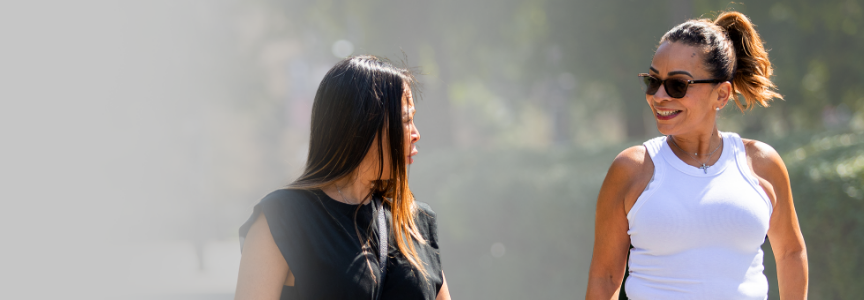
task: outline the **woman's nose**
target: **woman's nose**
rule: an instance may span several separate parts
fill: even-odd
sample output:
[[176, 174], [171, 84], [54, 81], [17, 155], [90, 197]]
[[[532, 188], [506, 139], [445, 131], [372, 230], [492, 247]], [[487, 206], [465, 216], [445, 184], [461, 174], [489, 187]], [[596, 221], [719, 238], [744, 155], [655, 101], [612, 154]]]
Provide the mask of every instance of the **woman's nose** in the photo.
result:
[[420, 139], [420, 135], [419, 131], [415, 125], [412, 126], [411, 137], [411, 141], [412, 143], [416, 143]]
[[666, 91], [665, 83], [662, 83], [655, 94], [652, 96], [657, 100], [667, 100], [671, 98]]

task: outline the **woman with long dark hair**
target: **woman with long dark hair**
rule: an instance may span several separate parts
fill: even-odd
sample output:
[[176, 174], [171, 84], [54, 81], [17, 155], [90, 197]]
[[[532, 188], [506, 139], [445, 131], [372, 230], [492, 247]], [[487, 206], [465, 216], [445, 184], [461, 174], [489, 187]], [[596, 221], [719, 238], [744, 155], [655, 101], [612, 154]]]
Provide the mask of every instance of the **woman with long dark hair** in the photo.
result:
[[240, 229], [242, 255], [235, 299], [450, 299], [438, 252], [436, 215], [428, 205], [415, 200], [408, 186], [408, 164], [412, 163], [417, 152], [415, 145], [420, 136], [413, 121], [415, 111], [411, 88], [415, 81], [410, 72], [373, 56], [356, 56], [340, 61], [323, 77], [314, 100], [308, 158], [304, 173], [291, 184], [266, 196], [254, 209], [252, 216]]
[[757, 105], [766, 106], [772, 98], [781, 98], [771, 81], [772, 67], [760, 37], [747, 17], [737, 12], [724, 12], [714, 20], [690, 20], [673, 28], [661, 38], [648, 72], [639, 75], [646, 85], [646, 99], [662, 136], [625, 150], [614, 159], [602, 186], [596, 207], [595, 241], [587, 292], [587, 299], [617, 299], [629, 253], [629, 275], [624, 286], [628, 299], [766, 299], [769, 287], [764, 273], [762, 245], [767, 235], [776, 259], [780, 298], [785, 299], [806, 299], [808, 281], [806, 249], [795, 211], [786, 167], [777, 152], [767, 144], [754, 140], [740, 138], [736, 133], [719, 131], [716, 122], [718, 114], [731, 97], [742, 112]]

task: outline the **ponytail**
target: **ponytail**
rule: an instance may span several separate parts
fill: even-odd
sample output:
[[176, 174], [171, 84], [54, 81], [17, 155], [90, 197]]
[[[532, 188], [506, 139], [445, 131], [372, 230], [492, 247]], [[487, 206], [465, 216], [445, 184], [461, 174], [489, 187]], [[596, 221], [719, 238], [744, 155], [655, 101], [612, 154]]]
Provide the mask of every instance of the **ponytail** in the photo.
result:
[[744, 15], [738, 12], [731, 11], [722, 13], [713, 21], [706, 19], [690, 20], [673, 28], [662, 37], [660, 42], [678, 42], [691, 46], [700, 47], [705, 50], [704, 66], [714, 79], [726, 80], [732, 82], [733, 96], [736, 104], [742, 112], [751, 109], [757, 104], [766, 107], [773, 98], [783, 99], [782, 95], [776, 92], [776, 87], [770, 78], [773, 73], [772, 67], [762, 41], [749, 19]]
[[[737, 106], [743, 111], [747, 109], [752, 109], [756, 103], [764, 107], [769, 106], [768, 102], [774, 98], [783, 99], [782, 95], [776, 92], [776, 87], [770, 78], [773, 73], [772, 67], [762, 41], [750, 20], [744, 15], [738, 12], [731, 11], [720, 14], [713, 23], [721, 28], [727, 33], [729, 41], [734, 49], [735, 64], [732, 76], [733, 96]], [[743, 97], [743, 101], [739, 98], [738, 93]]]

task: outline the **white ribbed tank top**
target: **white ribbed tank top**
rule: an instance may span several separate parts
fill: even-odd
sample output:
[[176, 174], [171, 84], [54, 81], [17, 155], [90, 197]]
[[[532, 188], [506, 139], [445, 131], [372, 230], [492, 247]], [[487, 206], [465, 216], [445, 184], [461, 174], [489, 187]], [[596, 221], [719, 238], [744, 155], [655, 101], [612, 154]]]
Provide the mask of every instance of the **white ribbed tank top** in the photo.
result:
[[764, 274], [762, 245], [766, 236], [773, 207], [758, 181], [750, 172], [743, 143], [738, 134], [722, 132], [721, 136], [724, 144], [719, 160], [705, 172], [701, 169], [686, 164], [673, 153], [665, 137], [658, 137], [644, 143], [654, 166], [654, 176], [627, 215], [632, 247], [629, 260], [629, 275], [625, 284], [627, 296], [632, 300], [653, 299], [760, 299], [767, 299], [768, 283]]

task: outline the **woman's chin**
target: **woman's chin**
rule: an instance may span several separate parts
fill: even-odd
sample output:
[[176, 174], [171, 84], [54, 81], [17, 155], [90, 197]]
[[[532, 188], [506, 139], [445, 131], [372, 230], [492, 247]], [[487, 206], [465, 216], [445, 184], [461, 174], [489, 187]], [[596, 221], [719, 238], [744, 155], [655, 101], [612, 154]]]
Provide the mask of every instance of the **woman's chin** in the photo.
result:
[[664, 124], [657, 124], [657, 129], [660, 133], [661, 134], [665, 136], [670, 135], [674, 135], [679, 133], [680, 129], [675, 127], [677, 126], [672, 126]]

